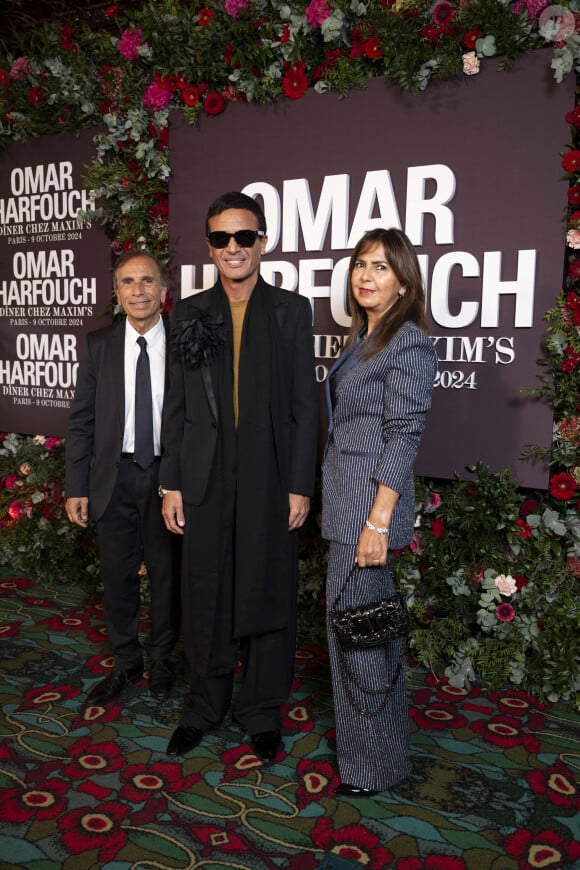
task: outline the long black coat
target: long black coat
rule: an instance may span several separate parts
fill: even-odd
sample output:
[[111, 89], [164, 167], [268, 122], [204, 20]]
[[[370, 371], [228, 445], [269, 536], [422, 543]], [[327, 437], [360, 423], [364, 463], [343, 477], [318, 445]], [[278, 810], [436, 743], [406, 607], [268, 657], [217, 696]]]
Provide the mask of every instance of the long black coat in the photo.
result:
[[[164, 408], [160, 481], [165, 488], [182, 491], [184, 504], [192, 508], [197, 527], [186, 529], [185, 547], [196, 536], [195, 572], [183, 581], [194, 604], [197, 640], [206, 635], [209, 645], [218, 602], [219, 566], [212, 562], [212, 554], [222, 550], [224, 529], [235, 529], [231, 555], [234, 563], [234, 637], [254, 635], [285, 627], [293, 616], [288, 611], [288, 493], [310, 496], [313, 492], [317, 436], [317, 393], [315, 384], [311, 308], [306, 298], [269, 285], [259, 278], [249, 303], [244, 324], [240, 362], [240, 420], [236, 431], [233, 420], [232, 381], [232, 327], [228, 299], [219, 282], [210, 290], [181, 300], [174, 312], [172, 328], [183, 335], [183, 325], [204, 317], [208, 323], [223, 320], [223, 346], [209, 365], [190, 365], [179, 352], [172, 353], [171, 382]], [[199, 650], [203, 659], [209, 655], [209, 648]]]

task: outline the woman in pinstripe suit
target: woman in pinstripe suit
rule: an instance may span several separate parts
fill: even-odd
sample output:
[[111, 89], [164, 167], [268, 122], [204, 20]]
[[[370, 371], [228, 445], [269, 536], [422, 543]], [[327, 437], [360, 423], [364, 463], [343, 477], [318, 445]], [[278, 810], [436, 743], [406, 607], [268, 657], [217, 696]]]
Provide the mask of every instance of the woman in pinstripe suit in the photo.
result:
[[[407, 545], [412, 539], [414, 523], [413, 467], [430, 402], [437, 363], [436, 353], [426, 333], [425, 294], [417, 257], [408, 237], [398, 229], [377, 229], [366, 233], [353, 250], [349, 270], [349, 295], [352, 323], [345, 350], [330, 371], [326, 387], [330, 432], [323, 462], [323, 536], [330, 541], [327, 592], [328, 611], [338, 598], [339, 609], [369, 604], [393, 594], [393, 584], [388, 567], [390, 550]], [[404, 640], [396, 640], [383, 647], [341, 653], [328, 622], [328, 638], [335, 709], [338, 764], [341, 780], [337, 793], [353, 797], [381, 792], [404, 780], [410, 773], [408, 721], [404, 667]]]

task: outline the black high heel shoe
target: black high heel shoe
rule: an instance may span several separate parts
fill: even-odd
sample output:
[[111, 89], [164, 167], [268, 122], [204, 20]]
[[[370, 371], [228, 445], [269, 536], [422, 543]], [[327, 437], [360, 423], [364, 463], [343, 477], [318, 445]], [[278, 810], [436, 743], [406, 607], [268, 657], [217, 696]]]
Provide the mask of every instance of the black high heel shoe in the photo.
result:
[[370, 797], [380, 793], [376, 790], [373, 790], [362, 787], [353, 786], [352, 784], [342, 783], [336, 788], [336, 795], [343, 797]]

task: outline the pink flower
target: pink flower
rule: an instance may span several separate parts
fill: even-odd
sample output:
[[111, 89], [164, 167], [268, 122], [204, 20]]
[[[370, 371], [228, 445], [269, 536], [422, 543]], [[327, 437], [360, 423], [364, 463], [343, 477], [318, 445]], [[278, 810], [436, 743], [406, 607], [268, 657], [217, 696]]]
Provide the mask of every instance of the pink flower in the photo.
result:
[[47, 451], [51, 451], [58, 445], [61, 443], [62, 439], [55, 437], [47, 437], [44, 442], [44, 446]]
[[147, 108], [153, 111], [158, 111], [167, 107], [171, 100], [171, 93], [168, 88], [162, 85], [157, 81], [153, 81], [148, 87], [143, 97], [143, 105]]
[[508, 622], [513, 620], [515, 616], [515, 610], [511, 604], [507, 603], [501, 603], [496, 609], [496, 615], [499, 620], [503, 622]]
[[8, 475], [4, 482], [4, 487], [9, 490], [13, 490], [23, 485], [22, 484], [19, 477], [16, 473], [11, 473], [13, 474]]
[[432, 18], [436, 25], [443, 25], [449, 22], [455, 15], [455, 9], [453, 5], [446, 0], [442, 0], [434, 6], [432, 13]]
[[305, 14], [309, 24], [313, 28], [320, 27], [325, 20], [332, 14], [328, 6], [328, 0], [312, 0], [305, 10]]
[[580, 249], [580, 230], [576, 229], [569, 229], [566, 236], [566, 241], [568, 246], [574, 249]]
[[515, 579], [510, 575], [505, 575], [501, 574], [494, 578], [494, 583], [501, 594], [505, 596], [514, 594], [517, 590], [517, 585]]
[[475, 51], [471, 51], [462, 55], [463, 65], [463, 70], [464, 74], [471, 76], [479, 73], [480, 69], [480, 61], [477, 56]]
[[239, 13], [241, 9], [246, 8], [249, 4], [249, 0], [226, 0], [225, 5], [225, 10], [228, 15], [233, 18], [237, 18]]
[[10, 72], [10, 77], [14, 79], [25, 79], [32, 72], [29, 59], [28, 57], [19, 57], [14, 60]]
[[431, 491], [429, 494], [429, 504], [431, 509], [434, 510], [441, 504], [442, 500], [441, 495], [435, 491]]
[[24, 509], [21, 503], [17, 501], [13, 501], [8, 508], [8, 514], [13, 520], [17, 520], [21, 518], [24, 514]]
[[528, 20], [534, 19], [541, 11], [549, 5], [549, 0], [518, 0], [512, 5], [512, 10], [514, 13], [518, 13], [526, 6], [527, 16]]
[[422, 544], [422, 540], [420, 532], [415, 531], [413, 538], [410, 545], [410, 548], [413, 553], [417, 555], [422, 555], [423, 551]]
[[134, 60], [139, 56], [138, 47], [143, 44], [142, 35], [143, 37], [142, 31], [137, 27], [132, 33], [128, 27], [123, 32], [118, 44], [119, 51], [126, 60]]

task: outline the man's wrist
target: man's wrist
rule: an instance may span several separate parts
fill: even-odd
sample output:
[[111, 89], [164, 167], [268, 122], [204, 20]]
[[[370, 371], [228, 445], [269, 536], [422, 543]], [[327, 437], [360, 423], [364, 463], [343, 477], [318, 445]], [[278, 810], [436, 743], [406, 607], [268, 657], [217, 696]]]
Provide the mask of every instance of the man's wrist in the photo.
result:
[[174, 492], [175, 490], [166, 489], [160, 484], [158, 488], [158, 491], [159, 497], [163, 498], [164, 496], [165, 495], [171, 492]]

